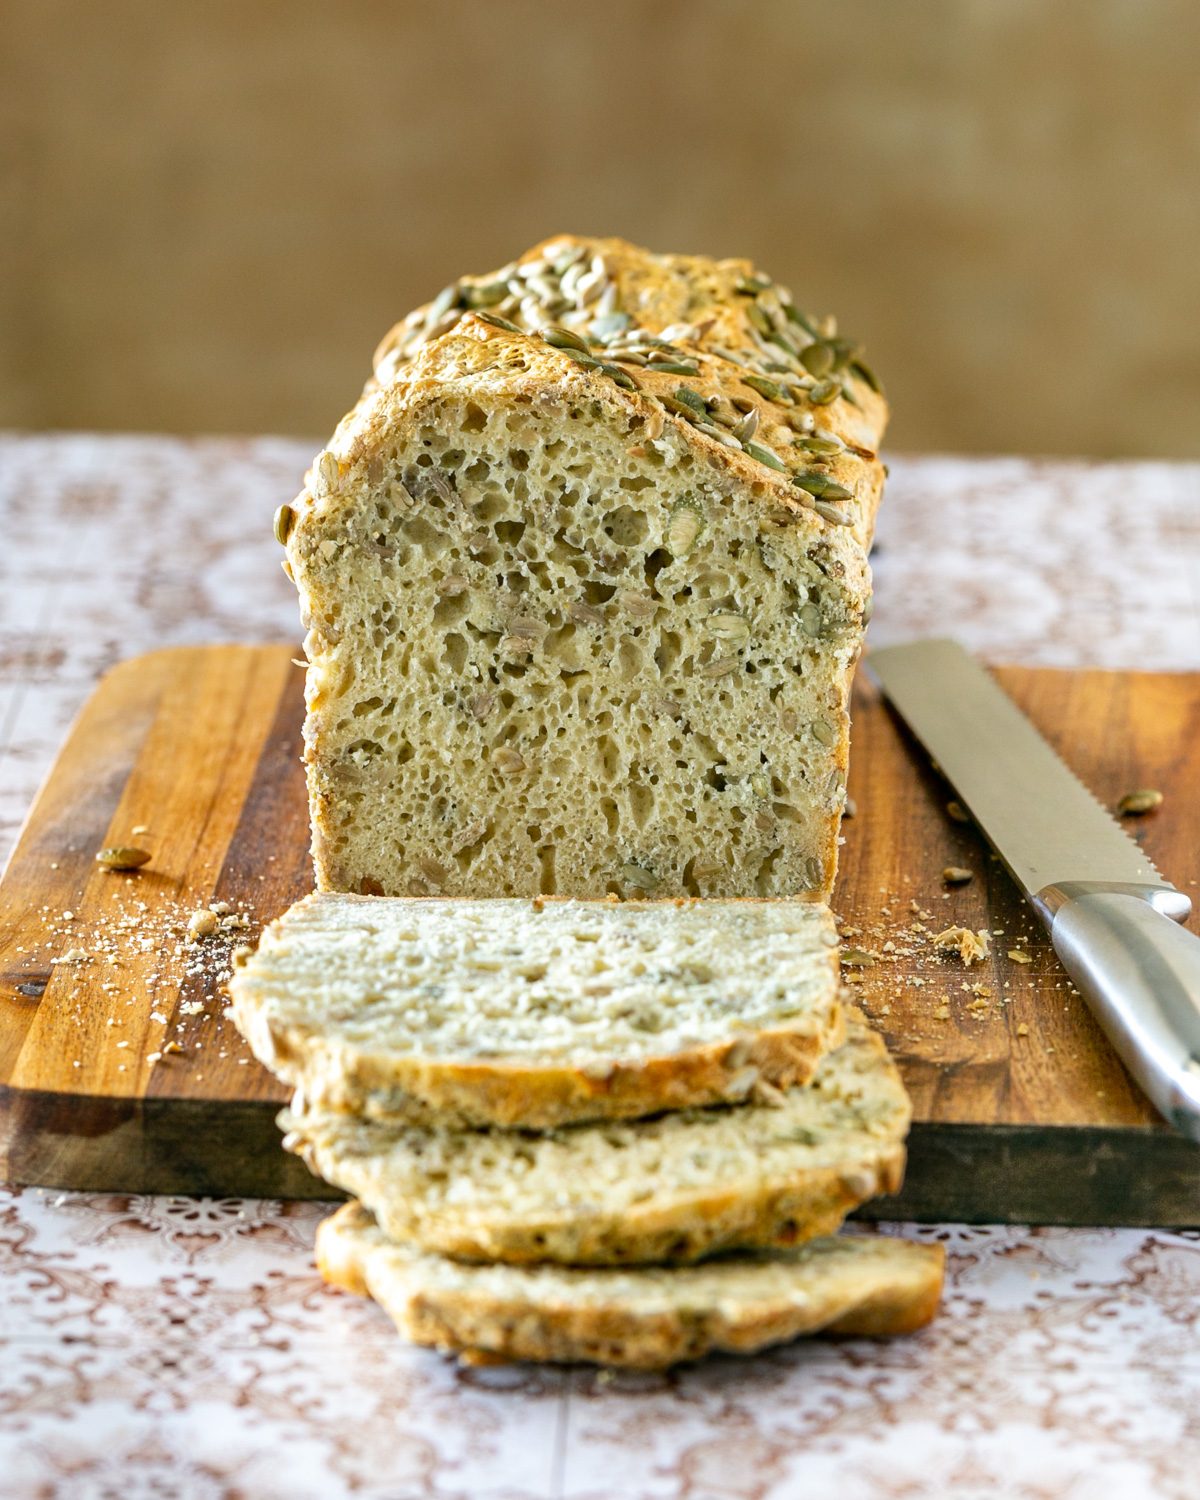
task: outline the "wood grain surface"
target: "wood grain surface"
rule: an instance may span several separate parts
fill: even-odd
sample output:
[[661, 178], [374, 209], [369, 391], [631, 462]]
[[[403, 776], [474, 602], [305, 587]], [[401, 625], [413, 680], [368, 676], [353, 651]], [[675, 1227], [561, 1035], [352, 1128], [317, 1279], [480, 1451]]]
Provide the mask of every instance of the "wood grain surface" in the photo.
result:
[[[280, 1145], [273, 1118], [287, 1091], [253, 1061], [223, 1011], [229, 952], [311, 887], [300, 741], [303, 677], [286, 647], [178, 647], [124, 663], [106, 677], [81, 715], [30, 816], [0, 887], [0, 1174], [11, 1181], [115, 1191], [330, 1196]], [[871, 1206], [876, 1217], [1091, 1223], [1200, 1223], [1200, 1150], [1163, 1127], [1140, 1096], [1060, 970], [1038, 924], [974, 829], [946, 815], [950, 793], [863, 677], [855, 690], [851, 798], [836, 900], [847, 941], [869, 959], [846, 976], [897, 1056], [916, 1105], [908, 1177], [902, 1194]], [[1190, 793], [1200, 778], [1200, 677], [1002, 669], [998, 679], [1105, 804], [1138, 785], [1164, 791], [1162, 811], [1128, 825], [1166, 876], [1194, 895], [1200, 813]], [[990, 958], [968, 966], [935, 948], [933, 936], [952, 925], [992, 933]], [[109, 873], [95, 863], [95, 851], [113, 844], [137, 844], [153, 856], [139, 872]], [[188, 917], [216, 902], [227, 930], [189, 942]], [[951, 865], [973, 870], [969, 884], [948, 888], [941, 871]]]

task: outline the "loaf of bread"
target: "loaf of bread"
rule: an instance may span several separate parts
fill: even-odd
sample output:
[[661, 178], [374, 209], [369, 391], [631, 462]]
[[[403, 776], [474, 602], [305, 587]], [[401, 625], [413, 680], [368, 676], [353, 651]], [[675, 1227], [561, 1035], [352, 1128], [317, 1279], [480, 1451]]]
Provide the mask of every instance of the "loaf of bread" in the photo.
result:
[[233, 1017], [259, 1059], [316, 1105], [424, 1123], [491, 1124], [544, 1128], [582, 1119], [631, 1117], [673, 1108], [747, 1098], [761, 1084], [784, 1088], [809, 1078], [823, 1054], [842, 1038], [835, 927], [826, 908], [804, 901], [579, 902], [566, 900], [372, 898], [316, 892], [265, 930], [256, 954], [241, 957], [230, 984]]
[[758, 1103], [669, 1113], [646, 1120], [573, 1126], [550, 1133], [428, 1130], [371, 1123], [351, 1114], [298, 1107], [280, 1117], [287, 1147], [301, 1155], [316, 1173], [364, 1202], [390, 1239], [460, 1259], [605, 1265], [684, 1261], [735, 1248], [785, 1246], [837, 1231], [848, 1212], [871, 1197], [900, 1189], [911, 1110], [908, 1097], [881, 1039], [858, 1012], [849, 1011], [846, 1042], [823, 1062], [811, 1082]]
[[362, 1205], [350, 1202], [319, 1227], [316, 1253], [321, 1274], [332, 1284], [378, 1301], [404, 1335], [416, 1343], [463, 1354], [564, 1362], [590, 1361], [613, 1366], [658, 1369], [714, 1351], [746, 1353], [811, 1333], [881, 1337], [913, 1331], [930, 1321], [940, 1296], [944, 1255], [941, 1245], [911, 1243], [888, 1237], [844, 1236], [814, 1240], [794, 1250], [725, 1258], [688, 1267], [605, 1270], [560, 1267], [472, 1266], [406, 1248], [388, 1240]]
[[385, 338], [367, 391], [314, 462], [300, 498], [275, 518], [308, 633], [306, 752], [317, 884], [327, 890], [399, 895], [829, 896], [847, 768], [848, 695], [871, 599], [867, 554], [884, 473], [877, 455], [887, 407], [854, 343], [745, 261], [651, 254], [620, 241], [558, 237], [492, 274], [459, 279]]

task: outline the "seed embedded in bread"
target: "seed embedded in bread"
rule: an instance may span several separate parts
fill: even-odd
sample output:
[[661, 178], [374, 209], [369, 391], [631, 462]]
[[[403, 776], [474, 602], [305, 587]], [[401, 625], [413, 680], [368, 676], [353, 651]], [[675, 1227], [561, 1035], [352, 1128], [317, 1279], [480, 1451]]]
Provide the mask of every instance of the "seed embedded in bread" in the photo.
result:
[[317, 1103], [382, 1117], [546, 1128], [580, 1119], [632, 1117], [661, 1110], [745, 1098], [758, 1081], [786, 1087], [809, 1078], [823, 1055], [842, 1040], [844, 1021], [838, 990], [836, 932], [829, 910], [803, 901], [536, 901], [385, 898], [319, 893], [305, 898], [265, 931], [257, 952], [240, 963], [230, 984], [233, 1017], [259, 1059]]

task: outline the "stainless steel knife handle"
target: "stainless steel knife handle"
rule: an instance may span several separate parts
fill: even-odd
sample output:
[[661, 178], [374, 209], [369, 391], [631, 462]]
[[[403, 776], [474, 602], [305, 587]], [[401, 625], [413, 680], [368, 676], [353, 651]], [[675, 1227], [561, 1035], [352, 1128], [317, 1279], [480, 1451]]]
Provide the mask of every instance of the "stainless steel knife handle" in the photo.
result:
[[1047, 888], [1034, 899], [1058, 956], [1131, 1074], [1163, 1116], [1187, 1137], [1200, 1142], [1200, 938], [1175, 923], [1186, 915], [1189, 903], [1182, 893], [1082, 884]]

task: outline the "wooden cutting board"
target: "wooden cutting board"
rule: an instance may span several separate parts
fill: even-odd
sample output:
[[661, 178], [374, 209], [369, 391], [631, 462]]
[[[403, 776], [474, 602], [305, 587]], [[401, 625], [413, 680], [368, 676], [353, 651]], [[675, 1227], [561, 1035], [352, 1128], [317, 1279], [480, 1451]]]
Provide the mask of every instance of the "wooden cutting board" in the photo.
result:
[[[0, 1174], [15, 1182], [97, 1190], [287, 1196], [331, 1196], [295, 1159], [281, 1152], [273, 1117], [286, 1091], [251, 1059], [224, 1012], [220, 987], [231, 949], [311, 887], [301, 755], [302, 676], [286, 646], [171, 649], [122, 664], [106, 677], [80, 717], [32, 811], [0, 887]], [[874, 958], [847, 976], [899, 1059], [916, 1108], [905, 1191], [873, 1206], [877, 1216], [937, 1220], [1200, 1224], [1200, 1149], [1167, 1130], [1144, 1103], [1064, 977], [1035, 921], [974, 829], [946, 816], [947, 790], [863, 678], [856, 689], [851, 797], [836, 904], [848, 927], [847, 943]], [[1104, 803], [1145, 784], [1165, 792], [1162, 811], [1130, 825], [1164, 873], [1190, 892], [1200, 872], [1200, 677], [1003, 670], [999, 680]], [[934, 951], [932, 935], [957, 925], [993, 932], [991, 957], [969, 968]], [[93, 855], [115, 843], [145, 847], [153, 859], [136, 873], [103, 872]], [[226, 930], [192, 944], [184, 937], [190, 914], [215, 902], [227, 903]], [[970, 884], [947, 890], [940, 873], [948, 864], [974, 870]]]

